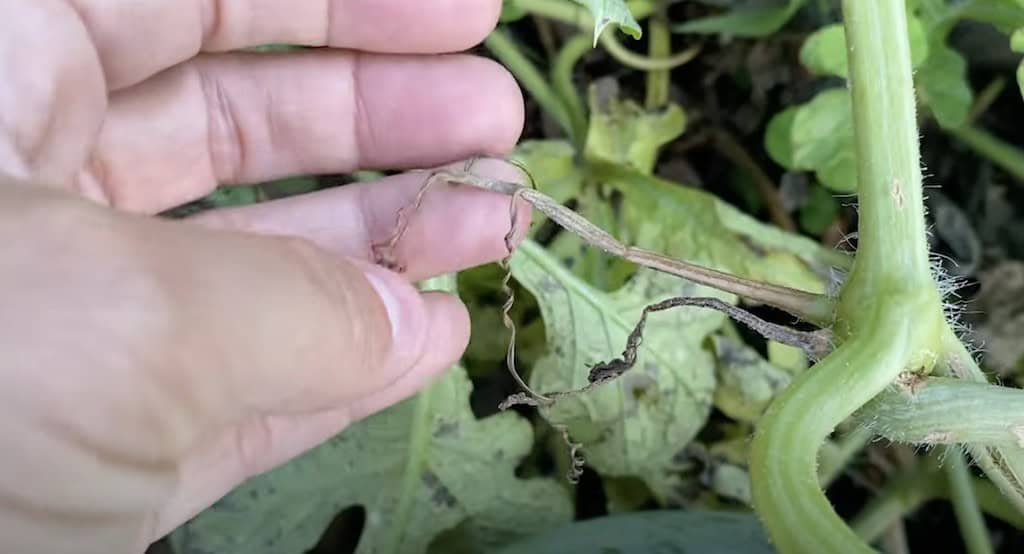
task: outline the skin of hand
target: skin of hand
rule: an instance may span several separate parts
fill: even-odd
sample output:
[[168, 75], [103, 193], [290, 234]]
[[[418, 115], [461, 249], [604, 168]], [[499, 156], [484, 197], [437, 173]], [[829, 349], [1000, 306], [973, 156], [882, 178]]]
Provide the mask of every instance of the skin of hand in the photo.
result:
[[[408, 397], [459, 359], [469, 339], [466, 308], [452, 295], [418, 292], [412, 282], [502, 258], [509, 224], [508, 198], [470, 187], [437, 189], [428, 195], [397, 251], [407, 270], [400, 275], [371, 264], [371, 245], [390, 236], [398, 209], [412, 200], [425, 177], [415, 173], [174, 221], [154, 215], [225, 186], [305, 173], [345, 172], [358, 168], [430, 167], [482, 153], [503, 154], [515, 145], [523, 124], [522, 96], [513, 79], [497, 63], [458, 53], [480, 42], [497, 22], [501, 0], [0, 0], [0, 369], [0, 551], [14, 553], [138, 553], [251, 476], [264, 472], [313, 447], [358, 420]], [[240, 49], [273, 42], [325, 47], [278, 54], [242, 53]]]

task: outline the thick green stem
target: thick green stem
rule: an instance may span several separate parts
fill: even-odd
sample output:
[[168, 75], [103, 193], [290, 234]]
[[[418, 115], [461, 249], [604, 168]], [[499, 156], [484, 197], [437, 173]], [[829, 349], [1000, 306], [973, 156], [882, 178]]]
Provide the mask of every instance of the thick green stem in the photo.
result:
[[882, 391], [905, 369], [931, 369], [938, 354], [937, 347], [945, 321], [929, 267], [906, 12], [903, 0], [843, 0], [847, 41], [859, 186], [860, 216], [858, 253], [838, 305], [836, 327], [839, 348], [819, 364], [800, 375], [771, 405], [760, 421], [751, 447], [751, 470], [754, 504], [773, 540], [781, 553], [870, 552], [870, 548], [839, 518], [818, 485], [816, 458], [819, 447], [833, 428]]
[[858, 246], [854, 267], [844, 291], [845, 301], [851, 305], [847, 311], [852, 316], [859, 311], [857, 305], [881, 301], [877, 292], [934, 288], [929, 261], [922, 191], [919, 140], [904, 1], [899, 0], [843, 0], [845, 16], [857, 162], [859, 211]]
[[975, 447], [996, 446], [1015, 448], [1024, 440], [1024, 390], [942, 377], [917, 380], [890, 389], [879, 395], [855, 416], [865, 427], [894, 442], [929, 445], [967, 443]]
[[970, 476], [963, 455], [956, 447], [947, 447], [946, 470], [949, 481], [950, 496], [954, 510], [968, 554], [992, 554], [993, 550], [975, 493], [970, 480]]
[[[1024, 450], [1019, 443], [1015, 446], [965, 445], [976, 463], [1020, 513], [1024, 515]], [[936, 370], [957, 378], [978, 383], [988, 383], [987, 378], [970, 353], [952, 330], [947, 327], [943, 339], [944, 352], [947, 363], [938, 365]]]
[[530, 62], [511, 38], [501, 29], [497, 29], [489, 34], [485, 41], [485, 45], [498, 60], [511, 72], [539, 105], [571, 136], [574, 131], [569, 111], [549, 84], [543, 74]]
[[775, 399], [759, 422], [752, 445], [750, 462], [754, 504], [780, 553], [870, 552], [869, 548], [848, 528], [835, 512], [819, 486], [816, 463], [819, 447], [838, 424], [890, 384], [928, 335], [922, 336], [923, 329], [901, 314], [925, 311], [930, 299], [918, 296], [916, 303], [894, 298], [891, 305], [895, 313], [885, 314], [887, 307], [874, 310], [874, 326], [860, 330], [820, 363], [803, 373]]

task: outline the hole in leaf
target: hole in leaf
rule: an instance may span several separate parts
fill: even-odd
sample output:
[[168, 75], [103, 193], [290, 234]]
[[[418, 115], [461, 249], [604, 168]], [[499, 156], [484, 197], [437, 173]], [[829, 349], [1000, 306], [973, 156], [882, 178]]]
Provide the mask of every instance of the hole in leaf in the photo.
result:
[[351, 554], [356, 551], [365, 525], [366, 517], [366, 511], [363, 506], [355, 505], [344, 509], [338, 513], [328, 526], [315, 547], [305, 553], [307, 554]]
[[590, 467], [584, 467], [582, 474], [576, 487], [576, 520], [582, 520], [600, 517], [607, 515], [607, 497], [604, 490], [601, 477]]

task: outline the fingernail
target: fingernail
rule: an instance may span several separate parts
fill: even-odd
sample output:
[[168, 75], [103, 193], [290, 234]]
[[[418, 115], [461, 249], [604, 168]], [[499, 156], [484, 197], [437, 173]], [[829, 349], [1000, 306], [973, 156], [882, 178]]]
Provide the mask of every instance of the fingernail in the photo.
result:
[[410, 325], [415, 325], [415, 302], [419, 300], [417, 290], [395, 273], [376, 266], [367, 267], [366, 274], [367, 278], [378, 294], [386, 309], [394, 341], [397, 348], [404, 346], [406, 334], [409, 330]]

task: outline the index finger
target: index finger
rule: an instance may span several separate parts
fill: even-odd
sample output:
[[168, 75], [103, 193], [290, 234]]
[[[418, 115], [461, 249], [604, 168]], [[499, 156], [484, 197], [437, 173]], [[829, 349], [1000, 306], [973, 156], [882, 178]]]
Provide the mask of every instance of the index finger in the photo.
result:
[[440, 53], [464, 50], [483, 40], [496, 24], [502, 0], [291, 0], [135, 0], [128, 2], [112, 2], [108, 0], [68, 0], [87, 28], [99, 54], [110, 90], [126, 87], [203, 52], [220, 52], [267, 44], [282, 43], [315, 47], [335, 47], [387, 53]]

